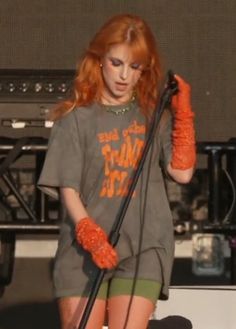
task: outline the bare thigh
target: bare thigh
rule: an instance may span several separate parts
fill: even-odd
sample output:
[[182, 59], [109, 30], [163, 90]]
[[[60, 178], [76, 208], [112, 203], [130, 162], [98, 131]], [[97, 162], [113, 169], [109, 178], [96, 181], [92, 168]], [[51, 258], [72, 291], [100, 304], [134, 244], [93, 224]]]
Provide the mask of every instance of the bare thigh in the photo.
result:
[[[85, 307], [86, 306], [87, 298], [71, 297], [66, 297], [58, 299], [58, 303], [61, 323], [61, 329], [77, 329]], [[89, 319], [87, 323], [86, 329], [101, 329], [103, 325], [105, 316], [106, 305], [106, 301], [101, 299], [97, 299], [94, 304]]]
[[126, 295], [122, 295], [124, 296], [119, 296], [111, 297], [108, 302], [108, 309], [109, 329], [146, 329], [148, 325], [148, 321], [154, 310], [154, 304], [149, 300], [143, 297], [137, 296], [133, 297], [129, 313], [128, 312], [130, 301], [130, 296]]

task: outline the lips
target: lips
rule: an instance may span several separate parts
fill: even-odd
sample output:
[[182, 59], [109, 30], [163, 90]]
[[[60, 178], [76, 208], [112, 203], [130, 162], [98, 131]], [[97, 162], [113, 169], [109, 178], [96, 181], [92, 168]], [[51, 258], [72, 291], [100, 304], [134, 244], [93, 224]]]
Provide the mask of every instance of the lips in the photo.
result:
[[128, 84], [127, 83], [117, 82], [114, 84], [116, 85], [116, 89], [120, 90], [121, 91], [125, 90], [127, 88]]

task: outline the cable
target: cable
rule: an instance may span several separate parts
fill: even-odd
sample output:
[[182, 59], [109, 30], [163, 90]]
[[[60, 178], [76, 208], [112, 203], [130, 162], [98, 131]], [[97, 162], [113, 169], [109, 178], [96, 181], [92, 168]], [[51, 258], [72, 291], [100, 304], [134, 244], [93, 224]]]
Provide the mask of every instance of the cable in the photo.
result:
[[[141, 250], [142, 252], [143, 235], [145, 220], [145, 216], [147, 201], [147, 196], [149, 181], [151, 170], [151, 165], [153, 156], [154, 138], [152, 140], [151, 146], [149, 150], [149, 158], [147, 162], [148, 164], [147, 169], [147, 173], [144, 196], [143, 207], [142, 208], [143, 184], [144, 184], [143, 179], [143, 175], [144, 171], [142, 171], [140, 187], [140, 230], [138, 246], [137, 256], [136, 260], [135, 271], [133, 279], [133, 283], [126, 317], [123, 329], [125, 329], [128, 322], [130, 310], [132, 305], [138, 274], [140, 262]], [[172, 95], [178, 92], [178, 84], [173, 73], [170, 69], [168, 72], [168, 83], [169, 87], [172, 91]], [[156, 119], [159, 118], [154, 116], [153, 121], [153, 126], [150, 126], [150, 130], [154, 128], [154, 137], [160, 129], [160, 124], [155, 126]], [[164, 105], [169, 106], [171, 99], [171, 94], [168, 98], [168, 102]]]
[[223, 224], [229, 224], [230, 222], [230, 221], [234, 207], [235, 207], [236, 199], [236, 190], [234, 184], [234, 183], [231, 177], [226, 169], [223, 169], [224, 172], [226, 176], [227, 177], [231, 187], [232, 191], [232, 197], [233, 199], [230, 207], [227, 213], [222, 221]]
[[[141, 250], [142, 252], [143, 234], [145, 221], [145, 217], [147, 201], [147, 194], [148, 190], [149, 180], [151, 169], [151, 165], [153, 154], [153, 152], [154, 140], [149, 151], [150, 156], [149, 156], [147, 172], [146, 183], [143, 190], [143, 175], [144, 171], [142, 171], [140, 183], [140, 230], [138, 246], [134, 275], [133, 280], [132, 288], [130, 296], [130, 300], [128, 306], [126, 317], [123, 329], [125, 329], [129, 319], [129, 316], [135, 291], [137, 281], [140, 262]], [[142, 203], [143, 191], [144, 190], [145, 190], [144, 195], [144, 200]], [[143, 207], [142, 205], [143, 202]]]

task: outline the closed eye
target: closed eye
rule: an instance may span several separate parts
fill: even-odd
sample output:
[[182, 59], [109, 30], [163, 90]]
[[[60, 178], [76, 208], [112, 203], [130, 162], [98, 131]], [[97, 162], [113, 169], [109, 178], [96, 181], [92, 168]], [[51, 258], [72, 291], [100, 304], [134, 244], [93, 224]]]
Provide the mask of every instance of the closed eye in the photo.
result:
[[121, 65], [122, 63], [123, 62], [118, 59], [112, 58], [110, 58], [111, 64], [116, 67]]
[[129, 66], [133, 69], [136, 70], [141, 69], [141, 64], [137, 63], [133, 63]]
[[[112, 66], [119, 67], [119, 66], [124, 64], [123, 61], [119, 60], [121, 59], [111, 57], [110, 59]], [[131, 62], [130, 67], [135, 70], [141, 69], [140, 70], [142, 69], [142, 65], [139, 63], [134, 63], [136, 62], [132, 63]]]

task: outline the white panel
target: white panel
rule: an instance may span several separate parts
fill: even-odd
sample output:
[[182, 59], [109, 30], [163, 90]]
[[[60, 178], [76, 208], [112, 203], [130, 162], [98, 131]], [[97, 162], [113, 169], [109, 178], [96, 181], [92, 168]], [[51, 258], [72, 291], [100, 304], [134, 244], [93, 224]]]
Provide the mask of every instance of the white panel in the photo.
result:
[[177, 315], [185, 317], [191, 321], [194, 329], [236, 329], [236, 323], [235, 309], [236, 301], [236, 286], [222, 287], [197, 287], [172, 288], [170, 290], [170, 297], [168, 301], [159, 301], [154, 314], [154, 319], [161, 319], [171, 315]]

